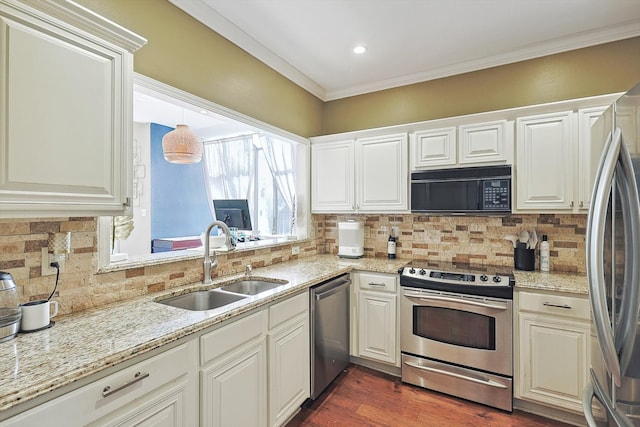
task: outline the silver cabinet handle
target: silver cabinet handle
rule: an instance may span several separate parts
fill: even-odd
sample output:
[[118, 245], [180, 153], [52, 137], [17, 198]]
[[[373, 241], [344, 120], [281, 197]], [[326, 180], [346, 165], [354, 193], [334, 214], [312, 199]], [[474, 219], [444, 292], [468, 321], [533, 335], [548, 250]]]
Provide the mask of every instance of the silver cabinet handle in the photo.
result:
[[380, 283], [370, 282], [368, 284], [369, 286], [380, 287], [384, 287], [387, 286], [383, 283]]
[[574, 201], [571, 201], [570, 206], [572, 209], [574, 206]]
[[584, 202], [582, 201], [580, 201], [579, 206], [581, 208], [585, 207], [584, 206]]
[[146, 373], [136, 372], [133, 379], [129, 381], [114, 388], [112, 388], [109, 386], [105, 386], [101, 395], [105, 398], [126, 388], [136, 383], [137, 383], [150, 376], [148, 372]]
[[619, 387], [621, 383], [621, 370], [614, 342], [612, 328], [608, 318], [607, 298], [605, 286], [605, 281], [603, 251], [605, 247], [605, 231], [609, 196], [614, 190], [614, 174], [620, 151], [621, 140], [619, 130], [617, 130], [615, 136], [610, 133], [605, 144], [604, 154], [601, 159], [596, 178], [588, 216], [586, 245], [587, 249], [587, 272], [590, 300], [599, 343], [605, 364], [615, 383]]
[[554, 304], [549, 302], [545, 302], [544, 301], [543, 306], [550, 307], [566, 309], [572, 309], [572, 307], [570, 305], [566, 304]]
[[405, 362], [405, 364], [409, 366], [417, 369], [449, 376], [468, 381], [482, 384], [492, 386], [492, 387], [506, 389], [507, 387], [506, 385], [499, 383], [487, 378], [480, 379], [464, 375], [443, 370], [431, 367], [423, 366], [410, 362]]

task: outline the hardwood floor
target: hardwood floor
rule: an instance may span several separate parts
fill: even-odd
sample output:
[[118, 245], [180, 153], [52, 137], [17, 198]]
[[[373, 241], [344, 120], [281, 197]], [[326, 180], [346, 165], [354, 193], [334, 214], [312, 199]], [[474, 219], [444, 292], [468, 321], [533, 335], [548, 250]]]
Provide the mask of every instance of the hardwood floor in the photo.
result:
[[356, 365], [350, 365], [346, 372], [341, 375], [322, 396], [308, 407], [304, 407], [286, 427], [348, 426], [409, 427], [477, 426], [550, 427], [566, 427], [566, 424], [515, 410], [512, 414], [403, 383], [399, 378]]

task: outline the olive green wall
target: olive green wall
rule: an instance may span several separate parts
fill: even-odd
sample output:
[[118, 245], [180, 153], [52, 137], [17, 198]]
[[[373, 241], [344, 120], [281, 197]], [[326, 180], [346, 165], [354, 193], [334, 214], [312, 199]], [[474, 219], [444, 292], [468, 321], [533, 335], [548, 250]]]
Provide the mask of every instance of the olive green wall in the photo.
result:
[[625, 91], [640, 81], [640, 37], [620, 41], [464, 74], [343, 99], [326, 102], [323, 109], [323, 134], [328, 134], [400, 124], [563, 100]]
[[416, 84], [328, 102], [323, 102], [180, 10], [166, 0], [77, 0], [82, 4], [148, 39], [148, 43], [135, 53], [135, 70], [142, 74], [304, 137], [407, 123], [624, 91], [640, 81], [640, 37]]
[[148, 43], [134, 54], [135, 71], [149, 77], [301, 136], [311, 136], [321, 133], [322, 101], [281, 75], [165, 0], [77, 0], [83, 5], [147, 39]]

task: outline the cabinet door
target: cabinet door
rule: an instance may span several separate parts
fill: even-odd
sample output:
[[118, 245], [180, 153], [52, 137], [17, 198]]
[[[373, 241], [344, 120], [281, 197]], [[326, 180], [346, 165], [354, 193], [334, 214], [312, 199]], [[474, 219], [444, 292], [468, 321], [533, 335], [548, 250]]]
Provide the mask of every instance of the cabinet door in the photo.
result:
[[475, 124], [463, 125], [459, 126], [459, 163], [468, 166], [475, 164], [501, 164], [509, 162], [511, 160], [513, 149], [513, 122], [508, 122], [504, 120], [499, 121]]
[[341, 142], [316, 144], [311, 146], [311, 156], [312, 212], [349, 212], [355, 209], [355, 201], [354, 182], [355, 176], [354, 167], [354, 140]]
[[79, 32], [56, 21], [25, 14], [2, 6], [0, 12], [0, 42], [4, 48], [0, 52], [0, 119], [0, 216], [33, 215], [49, 216], [73, 213], [77, 215], [117, 214], [124, 212], [131, 190], [130, 141], [131, 137], [132, 57], [128, 52]]
[[590, 201], [598, 165], [602, 151], [604, 147], [605, 139], [595, 135], [592, 139], [592, 126], [601, 115], [605, 111], [607, 107], [597, 107], [593, 108], [582, 109], [578, 111], [578, 136], [577, 140], [578, 144], [579, 161], [578, 174], [578, 209], [589, 209]]
[[419, 169], [425, 169], [437, 167], [455, 166], [457, 161], [457, 154], [456, 131], [456, 127], [447, 127], [447, 128], [419, 131], [412, 134], [411, 143], [411, 166], [412, 170]]
[[374, 292], [359, 290], [359, 329], [358, 334], [359, 356], [365, 357], [388, 363], [396, 364], [397, 360], [397, 341], [396, 326], [397, 322], [396, 315], [397, 311], [396, 306], [396, 295], [387, 293]]
[[268, 337], [269, 371], [269, 426], [281, 426], [293, 414], [297, 411], [300, 406], [310, 395], [310, 359], [308, 314], [298, 317], [296, 321], [283, 326], [270, 333]]
[[236, 351], [229, 354], [208, 368], [201, 370], [201, 426], [206, 427], [247, 426], [265, 426], [267, 421], [266, 412], [266, 363], [264, 339], [260, 339], [243, 347]]
[[521, 398], [576, 411], [582, 411], [582, 392], [588, 380], [589, 356], [589, 340], [590, 326], [588, 322], [579, 322], [531, 313], [519, 313], [520, 347], [520, 370], [517, 374], [518, 380], [519, 394]]
[[542, 211], [547, 210], [572, 210], [574, 203], [574, 155], [574, 116], [572, 111], [517, 118], [516, 153], [516, 166], [515, 175], [517, 183], [516, 202], [518, 209]]
[[394, 211], [408, 211], [408, 162], [407, 133], [386, 136], [358, 139], [356, 147], [356, 179], [358, 191], [358, 200], [356, 208], [361, 211], [373, 211], [377, 212]]

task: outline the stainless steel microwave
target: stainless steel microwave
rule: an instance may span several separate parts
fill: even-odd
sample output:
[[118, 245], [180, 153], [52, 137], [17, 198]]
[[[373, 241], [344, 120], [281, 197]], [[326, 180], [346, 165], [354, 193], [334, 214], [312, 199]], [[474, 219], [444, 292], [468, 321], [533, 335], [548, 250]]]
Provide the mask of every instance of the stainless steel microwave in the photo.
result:
[[466, 214], [511, 214], [511, 187], [512, 179], [511, 166], [488, 166], [486, 167], [477, 167], [446, 169], [412, 172], [411, 177], [411, 212]]

